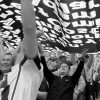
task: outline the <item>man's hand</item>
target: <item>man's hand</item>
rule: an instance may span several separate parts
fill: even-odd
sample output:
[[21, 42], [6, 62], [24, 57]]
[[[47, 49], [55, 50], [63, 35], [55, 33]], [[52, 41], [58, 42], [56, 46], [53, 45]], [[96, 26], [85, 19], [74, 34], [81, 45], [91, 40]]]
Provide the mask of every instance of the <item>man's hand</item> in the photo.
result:
[[77, 98], [78, 94], [74, 93], [73, 94], [73, 100], [77, 100]]
[[44, 50], [41, 43], [38, 43], [38, 48], [39, 52], [41, 55], [42, 57], [44, 54]]
[[43, 34], [44, 33], [43, 29], [41, 30], [36, 31], [37, 38], [40, 38]]
[[85, 49], [82, 54], [81, 58], [85, 59], [85, 57], [88, 51], [88, 49]]

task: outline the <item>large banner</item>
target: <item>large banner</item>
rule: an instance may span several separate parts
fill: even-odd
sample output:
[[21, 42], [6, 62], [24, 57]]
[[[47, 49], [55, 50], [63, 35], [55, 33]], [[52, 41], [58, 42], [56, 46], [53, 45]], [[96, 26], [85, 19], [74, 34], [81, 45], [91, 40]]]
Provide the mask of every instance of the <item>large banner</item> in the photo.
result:
[[[32, 2], [35, 8], [36, 16], [37, 29], [39, 29], [43, 28], [44, 32], [44, 35], [39, 39], [45, 48], [45, 50], [48, 50], [59, 49], [63, 51], [65, 51], [77, 53], [81, 52], [83, 48], [89, 48], [89, 52], [96, 52], [100, 51], [100, 1], [98, 0], [33, 0]], [[1, 8], [0, 15], [0, 23], [2, 27], [1, 28], [1, 34], [5, 34], [3, 36], [12, 46], [16, 47], [23, 37], [22, 32], [21, 19], [20, 4], [20, 0], [15, 0], [8, 4], [7, 1], [8, 0], [0, 0], [0, 10]]]

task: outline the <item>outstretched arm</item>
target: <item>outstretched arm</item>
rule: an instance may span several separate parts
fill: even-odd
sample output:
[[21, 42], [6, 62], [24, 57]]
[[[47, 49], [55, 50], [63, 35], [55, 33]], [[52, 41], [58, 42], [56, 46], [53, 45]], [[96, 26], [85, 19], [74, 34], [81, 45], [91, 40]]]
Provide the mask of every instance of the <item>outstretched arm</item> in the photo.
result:
[[74, 53], [70, 53], [72, 65], [75, 65], [76, 63], [76, 54]]
[[18, 47], [13, 51], [13, 57], [15, 60], [15, 65], [21, 62], [24, 57], [24, 55], [23, 44], [21, 42]]
[[83, 53], [81, 58], [80, 59], [78, 66], [76, 70], [71, 79], [71, 81], [74, 87], [75, 85], [76, 87], [76, 83], [77, 84], [79, 79], [81, 75], [82, 70], [84, 66], [85, 56], [87, 53], [88, 49], [86, 49]]
[[1, 38], [0, 41], [0, 62], [3, 55], [4, 55], [6, 51], [4, 49], [3, 42]]
[[47, 63], [44, 56], [44, 51], [41, 44], [39, 42], [38, 47], [41, 58], [41, 62], [43, 65], [44, 69], [43, 72], [44, 70], [44, 75], [49, 84], [50, 85], [51, 85], [53, 80], [54, 76], [48, 68]]
[[31, 0], [21, 0], [21, 7], [22, 21], [23, 31], [24, 35], [23, 46], [24, 44], [25, 54], [30, 58], [34, 58], [36, 55], [38, 50], [38, 46], [36, 36], [36, 25], [35, 14], [32, 4]]

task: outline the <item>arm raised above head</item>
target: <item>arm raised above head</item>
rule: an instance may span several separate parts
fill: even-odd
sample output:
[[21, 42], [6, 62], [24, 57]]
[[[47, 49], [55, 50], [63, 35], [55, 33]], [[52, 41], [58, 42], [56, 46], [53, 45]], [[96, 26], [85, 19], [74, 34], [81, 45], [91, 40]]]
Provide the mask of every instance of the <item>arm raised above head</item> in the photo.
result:
[[74, 53], [70, 53], [71, 59], [72, 64], [75, 65], [76, 63], [76, 54]]
[[38, 49], [38, 45], [36, 35], [36, 25], [35, 14], [31, 0], [21, 0], [21, 7], [22, 21], [23, 31], [24, 35], [23, 46], [24, 44], [25, 54], [30, 58], [34, 58], [36, 56]]
[[4, 40], [0, 39], [0, 61], [3, 55], [4, 55], [6, 51], [4, 49], [3, 41]]

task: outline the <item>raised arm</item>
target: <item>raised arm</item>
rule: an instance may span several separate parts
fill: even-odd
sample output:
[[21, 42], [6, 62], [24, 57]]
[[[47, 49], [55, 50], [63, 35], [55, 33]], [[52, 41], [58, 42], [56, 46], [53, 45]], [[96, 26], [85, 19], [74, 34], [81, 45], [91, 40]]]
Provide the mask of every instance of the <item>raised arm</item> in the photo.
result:
[[20, 44], [19, 45], [13, 52], [13, 57], [15, 60], [15, 65], [21, 62], [24, 57], [24, 53], [23, 44], [22, 43]]
[[73, 74], [71, 79], [73, 86], [77, 86], [75, 85], [77, 84], [79, 79], [81, 75], [82, 70], [84, 66], [85, 56], [88, 50], [87, 48], [83, 53], [81, 58], [80, 59], [78, 66], [74, 74]]
[[[2, 56], [3, 56], [5, 52], [2, 39], [0, 37], [0, 62], [2, 58]], [[1, 62], [0, 65], [0, 81], [2, 78], [3, 73], [1, 71]]]
[[36, 36], [36, 25], [35, 14], [32, 4], [31, 0], [21, 0], [21, 7], [22, 21], [23, 30], [24, 36], [23, 44], [25, 49], [25, 53], [29, 58], [33, 58], [37, 55], [38, 47]]
[[44, 75], [50, 86], [51, 83], [52, 85], [52, 83], [54, 76], [50, 70], [48, 68], [47, 63], [45, 59], [44, 52], [44, 51], [42, 46], [39, 42], [38, 47], [41, 58], [41, 62], [44, 68], [43, 72], [44, 70]]
[[4, 49], [3, 42], [1, 38], [0, 39], [0, 60], [1, 62], [1, 58], [5, 53], [6, 51]]
[[74, 53], [70, 53], [72, 65], [75, 65], [76, 63], [76, 54]]

